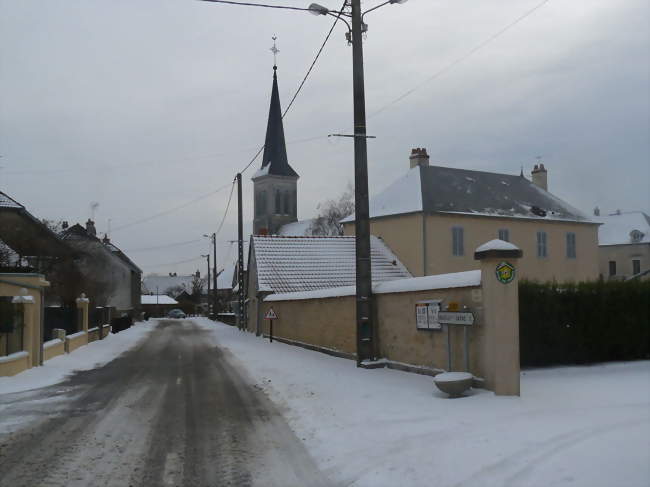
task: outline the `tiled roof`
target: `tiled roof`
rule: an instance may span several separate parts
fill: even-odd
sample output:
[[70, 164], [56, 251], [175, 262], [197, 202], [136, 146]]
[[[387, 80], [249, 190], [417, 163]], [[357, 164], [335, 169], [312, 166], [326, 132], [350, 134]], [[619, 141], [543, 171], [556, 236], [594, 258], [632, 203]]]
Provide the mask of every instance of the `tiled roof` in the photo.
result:
[[14, 200], [4, 193], [0, 191], [0, 207], [9, 208], [23, 208], [25, 207]]
[[[293, 237], [271, 236], [253, 236], [253, 250], [257, 267], [258, 287], [260, 291], [279, 293], [316, 290], [355, 284], [355, 237]], [[372, 276], [374, 282], [381, 282], [412, 277], [406, 268], [381, 240], [373, 236], [371, 242]]]
[[[485, 216], [584, 222], [593, 223], [585, 214], [522, 176], [437, 166], [419, 166], [409, 170], [409, 172], [372, 198], [369, 203], [370, 217], [375, 217], [425, 211], [429, 212]], [[342, 220], [344, 222], [354, 221], [354, 214]]]

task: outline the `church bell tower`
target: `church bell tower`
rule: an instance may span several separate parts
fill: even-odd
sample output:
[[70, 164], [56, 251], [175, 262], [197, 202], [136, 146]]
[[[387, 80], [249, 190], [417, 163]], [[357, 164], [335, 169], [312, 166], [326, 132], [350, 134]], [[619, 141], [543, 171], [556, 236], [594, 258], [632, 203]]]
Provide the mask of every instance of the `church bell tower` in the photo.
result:
[[[289, 164], [287, 156], [277, 78], [277, 66], [274, 62], [272, 90], [262, 164], [252, 178], [254, 185], [254, 216], [253, 231], [254, 235], [276, 234], [282, 225], [297, 221], [297, 181], [300, 177]], [[271, 50], [275, 55], [278, 51], [276, 47], [274, 37], [274, 45]]]

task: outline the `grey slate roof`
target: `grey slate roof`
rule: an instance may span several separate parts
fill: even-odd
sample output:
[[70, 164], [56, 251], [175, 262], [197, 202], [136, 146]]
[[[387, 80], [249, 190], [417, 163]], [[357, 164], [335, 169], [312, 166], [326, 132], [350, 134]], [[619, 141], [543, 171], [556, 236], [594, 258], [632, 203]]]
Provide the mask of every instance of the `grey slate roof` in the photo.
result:
[[272, 90], [265, 142], [262, 165], [256, 176], [266, 174], [272, 175], [298, 177], [298, 175], [289, 164], [286, 151], [286, 146], [283, 128], [282, 113], [277, 80], [276, 67], [274, 67]]
[[[252, 241], [257, 270], [258, 287], [260, 291], [279, 293], [306, 291], [355, 285], [355, 237], [293, 237], [271, 236], [253, 236]], [[381, 282], [412, 277], [408, 270], [381, 240], [373, 236], [371, 240], [371, 256], [373, 282]]]
[[[370, 217], [375, 217], [425, 211], [430, 212], [534, 219], [541, 220], [556, 220], [595, 223], [579, 210], [534, 184], [523, 176], [487, 172], [436, 166], [418, 167], [409, 170], [407, 174], [393, 183], [370, 200]], [[354, 215], [350, 215], [343, 222], [354, 221]]]

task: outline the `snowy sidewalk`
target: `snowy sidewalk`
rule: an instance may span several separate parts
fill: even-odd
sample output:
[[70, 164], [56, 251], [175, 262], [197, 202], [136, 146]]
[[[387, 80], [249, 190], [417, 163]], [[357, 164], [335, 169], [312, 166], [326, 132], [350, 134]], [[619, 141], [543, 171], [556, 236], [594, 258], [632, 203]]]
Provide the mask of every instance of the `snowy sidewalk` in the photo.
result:
[[487, 391], [475, 390], [469, 397], [450, 399], [435, 391], [432, 378], [387, 369], [373, 370], [359, 369], [350, 361], [255, 337], [229, 326], [200, 319], [193, 321], [213, 330], [216, 342], [228, 349], [256, 383], [283, 409], [292, 428], [305, 443], [322, 470], [338, 484], [354, 486], [500, 486], [531, 486], [640, 487], [650, 485], [650, 361], [592, 366], [541, 369], [522, 373], [522, 397], [498, 397]]
[[64, 354], [45, 361], [43, 366], [34, 367], [12, 377], [0, 377], [0, 394], [20, 392], [43, 387], [58, 383], [77, 370], [89, 370], [106, 364], [122, 353], [133, 347], [146, 335], [153, 329], [157, 322], [153, 320], [149, 322], [137, 322], [131, 327], [117, 334], [111, 334], [102, 340], [94, 341], [68, 354]]

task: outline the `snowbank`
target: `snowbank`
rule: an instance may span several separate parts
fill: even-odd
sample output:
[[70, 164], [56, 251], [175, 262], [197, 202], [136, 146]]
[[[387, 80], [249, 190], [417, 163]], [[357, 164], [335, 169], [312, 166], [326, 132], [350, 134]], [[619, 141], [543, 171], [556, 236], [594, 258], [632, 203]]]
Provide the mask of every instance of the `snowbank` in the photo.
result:
[[618, 363], [584, 367], [549, 368], [522, 372], [522, 397], [498, 397], [484, 390], [473, 390], [466, 397], [451, 399], [436, 390], [431, 377], [384, 369], [369, 370], [356, 368], [354, 362], [275, 342], [270, 343], [226, 325], [198, 319], [199, 324], [214, 331], [214, 340], [232, 352], [231, 359], [255, 381], [283, 410], [291, 426], [323, 470], [337, 485], [378, 487], [385, 486], [509, 486], [636, 487], [650, 484], [650, 362]]
[[144, 323], [137, 323], [133, 326], [117, 334], [111, 334], [102, 340], [95, 341], [77, 349], [69, 354], [64, 354], [46, 361], [43, 366], [32, 368], [11, 377], [0, 377], [0, 394], [19, 392], [51, 385], [60, 382], [75, 371], [92, 369], [107, 363], [134, 346], [146, 335], [150, 332], [157, 323], [154, 321]]

